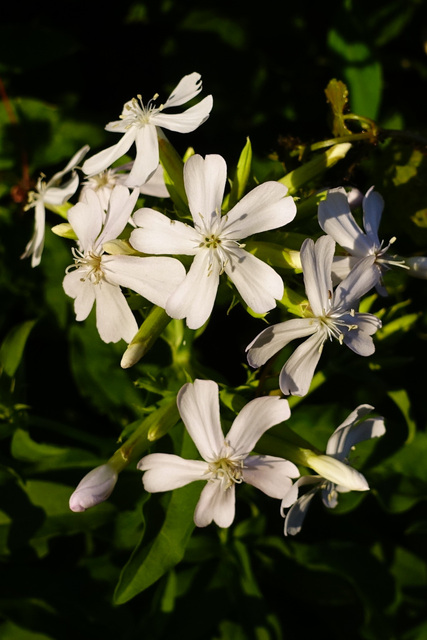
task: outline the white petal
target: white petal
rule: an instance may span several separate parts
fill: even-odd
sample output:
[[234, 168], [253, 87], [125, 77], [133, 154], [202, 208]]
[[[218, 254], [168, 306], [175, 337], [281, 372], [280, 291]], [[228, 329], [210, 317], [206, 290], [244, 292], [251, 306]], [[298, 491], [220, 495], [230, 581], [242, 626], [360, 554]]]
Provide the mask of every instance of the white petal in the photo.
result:
[[367, 192], [363, 200], [363, 222], [365, 231], [371, 243], [375, 246], [379, 246], [380, 244], [378, 233], [379, 226], [384, 206], [384, 201], [382, 197], [378, 192], [374, 191], [374, 187], [371, 187]]
[[298, 478], [293, 484], [287, 492], [282, 498], [281, 509], [282, 516], [284, 516], [284, 510], [290, 507], [297, 501], [300, 488], [302, 486], [313, 484], [319, 484], [325, 481], [321, 476], [310, 475], [306, 475]]
[[375, 352], [375, 346], [371, 337], [382, 324], [380, 319], [371, 314], [366, 314], [356, 313], [354, 317], [350, 316], [346, 319], [349, 323], [353, 322], [358, 327], [355, 329], [347, 330], [343, 332], [344, 336], [343, 341], [349, 348], [359, 355], [367, 357]]
[[322, 316], [330, 308], [333, 289], [331, 275], [332, 262], [335, 249], [335, 243], [331, 237], [327, 236], [321, 236], [315, 243], [309, 238], [304, 241], [301, 248], [300, 255], [302, 266], [306, 293], [310, 303], [311, 310], [315, 316]]
[[364, 414], [363, 408], [370, 405], [362, 405], [351, 414], [353, 416], [361, 408], [360, 415], [355, 415], [353, 423], [341, 425], [335, 431], [328, 441], [326, 452], [329, 455], [333, 455], [342, 461], [347, 458], [353, 446], [364, 440], [382, 436], [385, 432], [384, 419], [380, 417], [367, 419], [362, 422], [356, 423]]
[[88, 175], [98, 174], [109, 167], [118, 159], [128, 151], [135, 139], [137, 131], [136, 127], [130, 127], [124, 134], [116, 144], [101, 151], [85, 161], [82, 167], [83, 172]]
[[151, 196], [162, 198], [166, 198], [170, 195], [165, 183], [163, 167], [159, 164], [155, 171], [148, 180], [144, 184], [140, 186], [140, 193]]
[[49, 183], [59, 180], [64, 175], [79, 165], [84, 156], [87, 154], [90, 149], [89, 145], [84, 145], [81, 149], [76, 152], [69, 161], [64, 169], [55, 174], [52, 179]]
[[86, 319], [90, 312], [95, 301], [95, 286], [87, 277], [86, 269], [77, 269], [67, 273], [63, 280], [63, 287], [66, 294], [75, 299], [74, 306], [77, 321], [82, 321]]
[[43, 199], [46, 203], [53, 205], [61, 205], [67, 201], [76, 191], [79, 185], [79, 176], [75, 173], [73, 173], [69, 180], [58, 187], [53, 187], [47, 188], [45, 193]]
[[256, 368], [262, 365], [290, 342], [295, 339], [304, 338], [316, 332], [318, 327], [317, 323], [310, 318], [296, 318], [266, 328], [246, 347], [248, 362], [252, 367]]
[[104, 464], [90, 471], [80, 482], [71, 496], [69, 502], [70, 509], [75, 512], [82, 512], [108, 499], [112, 492], [118, 479], [118, 475], [115, 469], [108, 464]]
[[[103, 229], [97, 240], [96, 246], [101, 248], [103, 243], [116, 239], [121, 234], [127, 223], [131, 215], [139, 195], [138, 189], [134, 189], [132, 193], [129, 193], [129, 189], [122, 185], [116, 185], [113, 189], [110, 196], [108, 208]], [[102, 209], [102, 204], [100, 201], [100, 206]]]
[[224, 436], [221, 428], [218, 385], [214, 381], [197, 379], [192, 383], [187, 383], [180, 390], [177, 397], [177, 405], [182, 419], [202, 458], [209, 462], [217, 459], [222, 449], [224, 442]]
[[135, 212], [133, 219], [138, 228], [131, 232], [129, 242], [138, 251], [149, 254], [195, 255], [199, 248], [200, 240], [200, 235], [194, 228], [180, 221], [172, 220], [165, 215], [152, 209], [146, 208], [142, 208]]
[[342, 281], [346, 277], [348, 276], [352, 268], [359, 262], [360, 258], [355, 256], [334, 256], [332, 266], [332, 276], [333, 284], [335, 285]]
[[206, 121], [212, 109], [213, 104], [213, 100], [212, 96], [206, 96], [202, 101], [191, 107], [182, 113], [178, 114], [167, 114], [162, 111], [154, 114], [151, 118], [151, 122], [160, 128], [182, 133], [188, 133], [193, 131]]
[[150, 454], [142, 458], [137, 465], [138, 469], [145, 472], [142, 479], [145, 491], [152, 493], [167, 491], [176, 489], [186, 485], [194, 481], [206, 479], [206, 475], [208, 471], [208, 466], [206, 462], [202, 461], [187, 460], [175, 455], [169, 454], [156, 453]]
[[196, 228], [209, 228], [212, 219], [217, 217], [217, 212], [221, 211], [222, 202], [227, 176], [227, 167], [224, 159], [219, 155], [207, 155], [205, 159], [198, 155], [193, 155], [184, 163], [184, 182], [189, 206]]
[[344, 249], [353, 255], [357, 255], [361, 257], [368, 255], [371, 251], [372, 247], [366, 236], [356, 222], [351, 212], [345, 190], [341, 188], [329, 191], [326, 200], [319, 202], [318, 213], [318, 218], [321, 228], [329, 235]]
[[312, 336], [311, 336], [300, 345], [287, 361], [281, 371], [279, 379], [280, 388], [284, 395], [291, 395], [303, 396], [307, 394], [317, 365], [320, 358], [323, 346], [326, 337], [320, 330]]
[[292, 197], [285, 197], [288, 190], [285, 186], [278, 182], [269, 181], [256, 187], [246, 195], [227, 214], [227, 221], [224, 227], [222, 235], [227, 238], [238, 240], [247, 236], [283, 226], [293, 220], [296, 214], [296, 206]]
[[152, 124], [148, 124], [138, 129], [135, 137], [136, 153], [134, 164], [126, 180], [126, 185], [139, 188], [153, 175], [159, 164], [159, 148], [156, 127]]
[[225, 271], [236, 287], [246, 304], [256, 313], [264, 313], [272, 309], [276, 306], [276, 300], [280, 300], [283, 296], [284, 289], [283, 280], [274, 269], [256, 257], [244, 250], [237, 247], [227, 251], [230, 260], [225, 264]]
[[229, 527], [233, 523], [235, 512], [235, 487], [233, 485], [226, 490], [223, 490], [220, 480], [214, 480], [207, 483], [202, 492], [194, 514], [194, 520], [197, 527], [204, 527], [208, 525], [213, 521], [220, 527], [225, 528]]
[[183, 266], [177, 259], [164, 257], [145, 257], [117, 255], [113, 256], [102, 256], [102, 266], [105, 276], [110, 283], [127, 287], [131, 289], [156, 305], [164, 308], [169, 297], [184, 279], [186, 274]]
[[286, 516], [284, 526], [284, 535], [295, 535], [300, 532], [304, 520], [309, 506], [318, 489], [317, 487], [302, 495], [291, 507]]
[[299, 476], [299, 472], [296, 466], [292, 463], [281, 458], [263, 455], [259, 456], [256, 455], [247, 457], [244, 462], [243, 477], [244, 481], [254, 486], [270, 497], [281, 499], [290, 490], [292, 483], [291, 478], [295, 478]]
[[92, 248], [96, 239], [101, 231], [104, 219], [104, 213], [99, 199], [95, 192], [91, 189], [87, 189], [84, 196], [85, 200], [74, 205], [69, 211], [68, 216], [68, 220], [77, 236], [79, 240], [82, 250], [85, 251]]
[[34, 229], [32, 237], [27, 244], [24, 252], [20, 258], [26, 258], [32, 255], [31, 264], [32, 267], [38, 266], [41, 260], [41, 256], [43, 251], [45, 235], [45, 208], [42, 200], [38, 200], [35, 205], [35, 210]]
[[199, 94], [202, 88], [201, 74], [194, 72], [183, 77], [171, 93], [164, 105], [164, 108], [178, 106], [184, 104]]
[[381, 270], [375, 262], [375, 256], [368, 256], [359, 261], [344, 280], [337, 286], [334, 292], [332, 304], [333, 308], [352, 309], [357, 308], [361, 298], [374, 287], [379, 281], [381, 277]]
[[96, 302], [96, 324], [100, 337], [105, 343], [116, 342], [123, 338], [129, 344], [138, 330], [138, 325], [125, 297], [118, 286], [110, 284], [104, 280], [94, 287]]
[[290, 409], [287, 400], [279, 398], [278, 396], [266, 396], [264, 397], [255, 399], [246, 404], [235, 419], [226, 437], [227, 441], [234, 450], [235, 454], [240, 456], [247, 455], [252, 451], [256, 443], [266, 430], [286, 420], [290, 417]]
[[211, 255], [210, 250], [202, 250], [196, 256], [184, 280], [168, 300], [165, 309], [168, 315], [174, 318], [181, 319], [186, 318], [186, 324], [191, 329], [198, 329], [208, 320], [213, 308], [219, 283], [220, 265], [216, 255]]

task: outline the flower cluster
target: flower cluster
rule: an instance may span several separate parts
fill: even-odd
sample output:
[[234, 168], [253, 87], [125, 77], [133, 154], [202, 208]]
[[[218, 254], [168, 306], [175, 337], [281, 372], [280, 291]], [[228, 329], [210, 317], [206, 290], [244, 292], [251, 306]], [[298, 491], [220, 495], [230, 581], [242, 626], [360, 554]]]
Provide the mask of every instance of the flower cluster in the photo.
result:
[[[122, 134], [117, 143], [85, 159], [90, 147], [85, 146], [47, 184], [40, 179], [27, 204], [36, 210], [34, 235], [23, 256], [32, 255], [33, 267], [41, 261], [45, 225], [45, 208], [62, 206], [75, 196], [78, 202], [67, 204], [67, 235], [76, 241], [63, 282], [64, 291], [73, 301], [77, 321], [85, 321], [95, 304], [97, 329], [103, 342], [133, 341], [139, 326], [128, 301], [128, 290], [164, 311], [169, 319], [184, 320], [190, 330], [200, 329], [211, 317], [221, 279], [235, 287], [235, 296], [255, 315], [266, 315], [283, 299], [286, 284], [274, 263], [260, 257], [243, 243], [264, 232], [276, 232], [293, 221], [298, 209], [283, 182], [269, 179], [229, 202], [225, 195], [228, 178], [226, 161], [220, 155], [191, 153], [182, 164], [180, 194], [188, 209], [173, 216], [169, 205], [165, 211], [137, 204], [141, 195], [174, 200], [174, 178], [163, 165], [160, 147], [168, 142], [164, 130], [188, 134], [207, 121], [214, 103], [210, 95], [180, 113], [164, 112], [192, 101], [203, 90], [199, 73], [185, 75], [163, 104], [157, 104], [158, 94], [144, 105], [140, 95], [125, 103], [120, 119], [107, 124], [105, 130]], [[362, 200], [364, 232], [351, 213], [351, 196], [341, 187], [329, 191], [318, 207], [319, 238], [305, 238], [298, 254], [306, 294], [300, 316], [267, 326], [246, 348], [248, 365], [258, 370], [294, 340], [303, 339], [281, 368], [278, 381], [282, 396], [266, 395], [250, 400], [235, 418], [226, 436], [222, 430], [217, 382], [197, 378], [181, 387], [176, 400], [178, 412], [202, 459], [189, 461], [176, 455], [156, 452], [147, 454], [138, 462], [146, 492], [171, 491], [194, 481], [206, 481], [193, 518], [199, 528], [214, 522], [221, 527], [229, 527], [235, 516], [235, 484], [248, 483], [281, 502], [286, 535], [298, 533], [312, 496], [320, 490], [324, 504], [331, 509], [337, 504], [337, 493], [348, 490], [366, 491], [369, 487], [366, 478], [347, 463], [350, 450], [361, 440], [381, 436], [385, 431], [383, 418], [364, 418], [374, 407], [360, 404], [331, 435], [324, 454], [296, 446], [286, 458], [256, 453], [257, 443], [269, 429], [291, 419], [287, 395], [306, 396], [325, 344], [334, 339], [364, 358], [375, 352], [374, 335], [382, 325], [379, 316], [358, 310], [362, 299], [371, 289], [386, 294], [382, 275], [396, 264], [418, 273], [424, 268], [420, 258], [415, 264], [391, 253], [392, 238], [386, 246], [379, 239], [379, 226], [384, 202], [372, 186]], [[70, 499], [70, 509], [80, 512], [110, 497], [119, 472], [111, 461], [87, 474]], [[300, 475], [301, 466], [315, 470], [320, 475]], [[136, 154], [131, 162], [125, 157], [134, 144]], [[309, 491], [299, 496], [300, 488], [311, 486]], [[336, 255], [337, 244], [345, 254]]]

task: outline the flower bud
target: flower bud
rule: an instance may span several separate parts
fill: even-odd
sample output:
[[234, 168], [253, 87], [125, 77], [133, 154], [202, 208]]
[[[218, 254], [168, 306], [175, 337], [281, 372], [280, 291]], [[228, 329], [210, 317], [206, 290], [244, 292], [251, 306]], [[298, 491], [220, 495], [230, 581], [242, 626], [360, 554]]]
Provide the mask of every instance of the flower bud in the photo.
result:
[[409, 274], [414, 277], [421, 279], [427, 279], [427, 257], [421, 256], [414, 256], [416, 257], [405, 258], [404, 261], [405, 265], [409, 268]]
[[350, 466], [331, 456], [327, 455], [318, 455], [314, 454], [307, 456], [306, 464], [314, 470], [321, 476], [339, 486], [344, 487], [348, 490], [363, 491], [369, 490], [369, 486], [364, 476], [359, 472]]
[[80, 482], [71, 496], [69, 502], [70, 509], [75, 512], [82, 512], [108, 499], [112, 492], [119, 476], [112, 466], [108, 464], [104, 464], [90, 471]]

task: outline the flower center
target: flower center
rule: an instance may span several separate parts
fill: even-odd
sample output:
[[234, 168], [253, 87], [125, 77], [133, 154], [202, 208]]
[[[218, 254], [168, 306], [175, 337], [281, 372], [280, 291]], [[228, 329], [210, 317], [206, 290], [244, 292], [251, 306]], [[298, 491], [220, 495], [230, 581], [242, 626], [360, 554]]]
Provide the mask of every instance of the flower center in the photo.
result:
[[210, 480], [219, 480], [224, 491], [230, 488], [234, 484], [239, 484], [243, 482], [243, 459], [239, 456], [232, 456], [232, 449], [229, 444], [226, 442], [219, 458], [209, 464]]
[[138, 94], [137, 98], [134, 98], [124, 106], [124, 112], [120, 115], [120, 119], [124, 120], [128, 127], [135, 125], [141, 128], [150, 122], [151, 116], [163, 109], [164, 105], [157, 107], [154, 106], [154, 101], [158, 98], [158, 94], [155, 94], [152, 99], [148, 101], [147, 105], [144, 105], [142, 101], [142, 96]]
[[74, 247], [73, 246], [72, 251], [74, 258], [74, 265], [69, 266], [66, 270], [67, 274], [72, 268], [81, 269], [84, 274], [80, 279], [83, 282], [89, 279], [94, 284], [98, 284], [103, 280], [104, 276], [101, 265], [102, 261], [102, 256], [90, 251], [89, 251], [84, 254]]
[[[344, 334], [341, 327], [346, 328], [348, 331], [357, 329], [359, 325], [355, 324], [350, 324], [344, 320], [337, 318], [331, 317], [326, 314], [318, 318], [320, 326], [325, 327], [329, 339], [335, 338], [342, 344], [344, 338]], [[354, 315], [353, 310], [349, 314]]]

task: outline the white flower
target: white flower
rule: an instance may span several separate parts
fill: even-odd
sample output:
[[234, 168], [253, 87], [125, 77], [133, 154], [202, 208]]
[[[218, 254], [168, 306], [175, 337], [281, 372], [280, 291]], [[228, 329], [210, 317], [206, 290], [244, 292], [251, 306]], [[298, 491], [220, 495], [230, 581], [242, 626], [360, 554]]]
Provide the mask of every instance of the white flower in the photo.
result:
[[74, 512], [82, 512], [108, 499], [112, 492], [118, 479], [118, 475], [115, 469], [108, 464], [104, 464], [87, 473], [80, 482], [71, 496], [69, 502], [70, 509]]
[[[342, 474], [336, 483], [319, 475], [313, 476], [302, 476], [296, 481], [282, 501], [282, 516], [285, 508], [291, 507], [286, 515], [284, 529], [285, 535], [295, 535], [300, 531], [310, 503], [315, 494], [321, 490], [323, 504], [329, 508], [336, 508], [339, 493], [355, 490], [364, 491], [370, 488], [363, 475], [351, 467], [348, 462], [348, 455], [357, 443], [372, 438], [382, 436], [385, 432], [384, 420], [382, 417], [370, 418], [359, 422], [374, 409], [369, 405], [359, 405], [334, 432], [327, 442], [326, 455], [322, 457], [342, 462], [347, 466], [348, 475]], [[297, 499], [299, 488], [308, 485], [315, 485], [315, 486]]]
[[305, 239], [300, 252], [306, 292], [309, 304], [305, 317], [293, 319], [268, 327], [257, 336], [247, 347], [249, 365], [259, 367], [291, 341], [300, 338], [308, 338], [295, 351], [287, 361], [281, 371], [279, 381], [282, 392], [286, 395], [292, 394], [302, 396], [307, 393], [325, 341], [334, 338], [345, 344], [356, 353], [363, 356], [371, 355], [375, 350], [371, 336], [381, 325], [381, 321], [375, 315], [354, 311], [360, 299], [374, 285], [376, 274], [369, 266], [373, 261], [369, 257], [359, 262], [346, 278], [332, 291], [331, 268], [335, 247], [335, 243], [330, 236], [321, 236], [315, 244], [311, 239]]
[[209, 317], [213, 307], [221, 273], [225, 272], [233, 282], [246, 304], [257, 313], [264, 313], [272, 309], [283, 295], [283, 282], [280, 276], [269, 266], [243, 249], [240, 240], [255, 233], [277, 228], [291, 221], [296, 213], [296, 207], [292, 197], [286, 197], [287, 188], [278, 182], [267, 182], [258, 186], [249, 193], [225, 215], [221, 215], [221, 207], [227, 176], [227, 168], [224, 159], [218, 155], [207, 155], [205, 159], [198, 155], [192, 155], [184, 165], [184, 183], [194, 228], [179, 221], [173, 221], [159, 212], [145, 208], [135, 212], [134, 220], [138, 228], [130, 235], [130, 243], [139, 251], [152, 254], [179, 254], [195, 256], [185, 279], [167, 302], [166, 311], [171, 317], [181, 319], [186, 318], [188, 327], [196, 329], [203, 325]]
[[[107, 169], [100, 173], [87, 178], [82, 184], [79, 200], [82, 200], [87, 189], [91, 189], [96, 192], [101, 201], [102, 206], [105, 211], [107, 210], [109, 201], [112, 191], [116, 185], [120, 184], [125, 185], [130, 171], [134, 163], [131, 162], [119, 167]], [[156, 170], [147, 181], [139, 189], [141, 194], [162, 198], [170, 197], [164, 179], [163, 167], [159, 164]]]
[[299, 472], [294, 464], [281, 458], [262, 455], [248, 455], [265, 431], [289, 418], [290, 410], [287, 400], [272, 396], [254, 399], [244, 407], [234, 421], [226, 438], [223, 434], [220, 422], [218, 386], [215, 382], [207, 380], [196, 380], [183, 386], [178, 394], [177, 403], [181, 417], [203, 460], [187, 460], [175, 455], [156, 453], [145, 456], [138, 464], [138, 468], [144, 472], [143, 481], [145, 491], [156, 492], [172, 490], [198, 480], [205, 480], [207, 484], [202, 491], [194, 515], [195, 524], [200, 527], [208, 526], [213, 520], [219, 527], [229, 527], [233, 521], [235, 513], [235, 485], [246, 482], [256, 487], [271, 497], [281, 499], [291, 487], [291, 478], [298, 478]]
[[346, 256], [337, 256], [333, 263], [333, 273], [338, 279], [342, 279], [359, 260], [369, 256], [374, 258], [371, 268], [377, 276], [374, 285], [381, 294], [385, 295], [386, 291], [380, 282], [383, 273], [392, 266], [398, 266], [406, 268], [402, 260], [389, 253], [390, 246], [397, 238], [392, 238], [386, 246], [379, 240], [378, 231], [384, 205], [383, 197], [371, 187], [362, 200], [364, 232], [355, 220], [351, 212], [347, 193], [343, 188], [331, 189], [328, 193], [326, 199], [318, 204], [318, 218], [320, 227], [329, 235], [350, 255]]
[[164, 104], [157, 107], [153, 103], [158, 97], [157, 93], [145, 106], [140, 95], [124, 104], [120, 120], [111, 122], [106, 125], [105, 130], [124, 134], [117, 144], [98, 153], [84, 163], [83, 170], [87, 175], [97, 174], [111, 166], [118, 159], [126, 153], [134, 142], [136, 146], [136, 158], [126, 184], [132, 187], [139, 187], [146, 182], [159, 165], [159, 156], [158, 139], [159, 129], [166, 129], [182, 133], [191, 132], [201, 125], [209, 116], [213, 103], [212, 96], [208, 96], [199, 103], [179, 114], [164, 113], [165, 109], [178, 106], [186, 103], [200, 93], [202, 87], [200, 74], [195, 72], [183, 77]]
[[100, 200], [94, 191], [88, 189], [85, 194], [85, 200], [76, 204], [69, 212], [69, 221], [79, 240], [79, 248], [73, 250], [74, 265], [69, 266], [63, 284], [66, 294], [75, 299], [74, 305], [77, 321], [86, 320], [96, 300], [96, 323], [101, 339], [106, 342], [116, 342], [122, 339], [130, 343], [138, 328], [135, 318], [119, 286], [128, 287], [148, 300], [163, 308], [167, 299], [185, 276], [185, 269], [179, 261], [173, 258], [143, 257], [128, 255], [108, 255], [104, 253], [103, 244], [117, 238], [128, 222], [139, 193], [137, 188], [130, 194], [125, 186], [117, 185], [112, 192], [106, 217]]
[[[45, 233], [45, 204], [57, 206], [64, 204], [76, 191], [79, 185], [79, 178], [75, 169], [89, 149], [89, 145], [85, 145], [74, 155], [64, 169], [56, 173], [49, 181], [45, 182], [42, 176], [37, 180], [36, 191], [30, 191], [28, 195], [28, 203], [25, 207], [26, 210], [35, 207], [35, 218], [34, 233], [25, 250], [21, 258], [32, 256], [31, 263], [32, 267], [36, 266], [40, 263], [44, 245]], [[61, 184], [62, 178], [71, 171], [70, 177], [66, 181]]]

